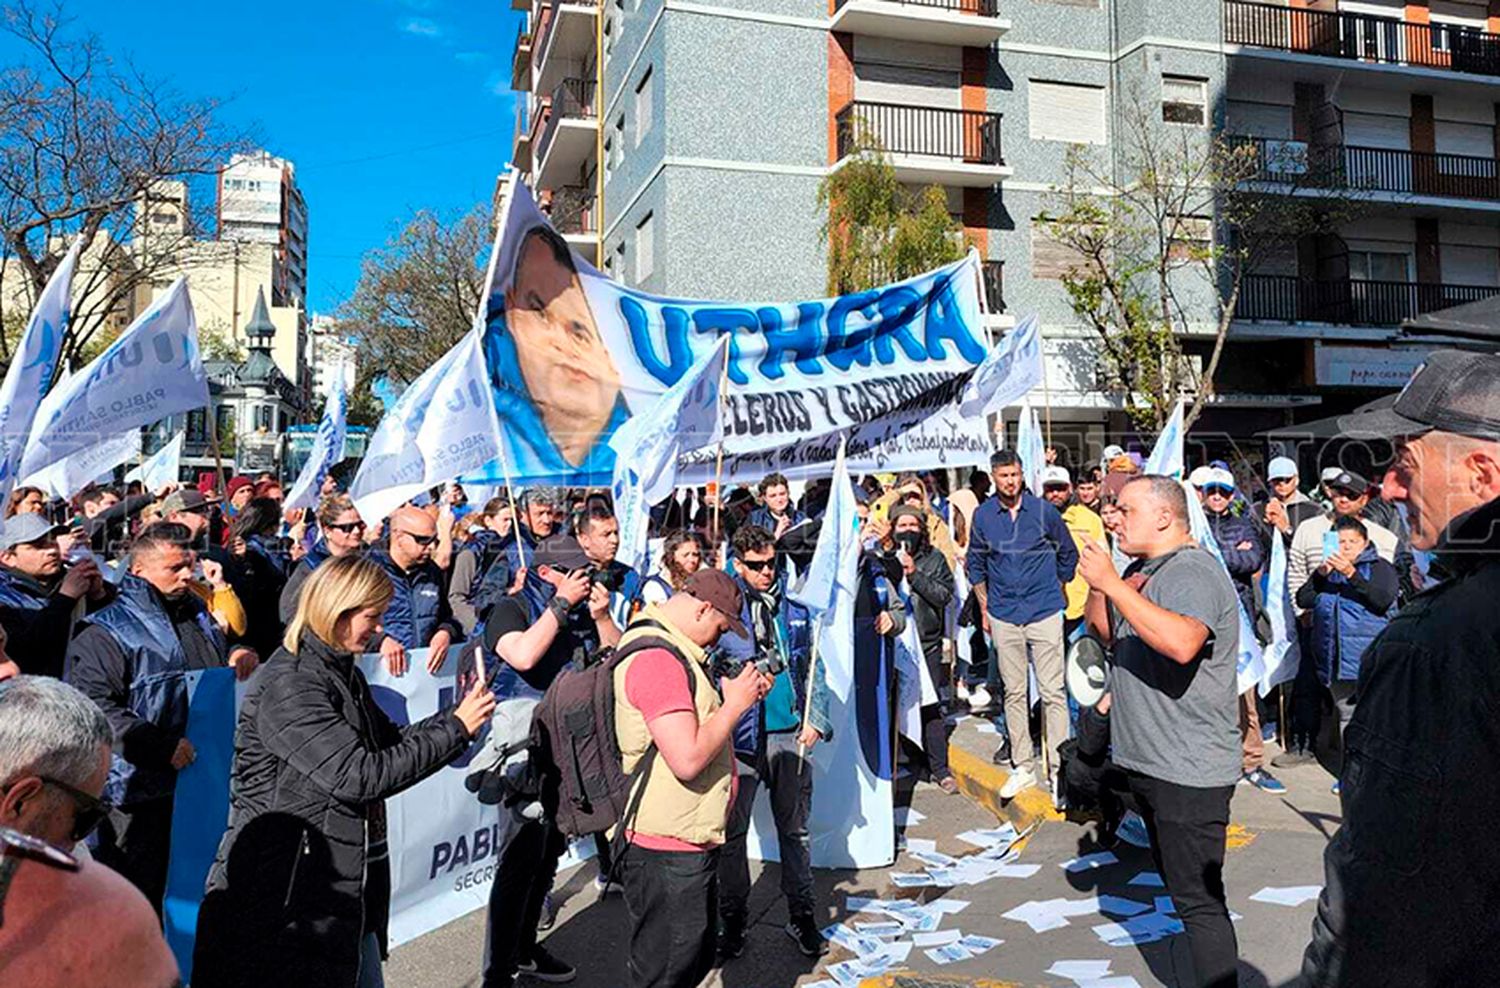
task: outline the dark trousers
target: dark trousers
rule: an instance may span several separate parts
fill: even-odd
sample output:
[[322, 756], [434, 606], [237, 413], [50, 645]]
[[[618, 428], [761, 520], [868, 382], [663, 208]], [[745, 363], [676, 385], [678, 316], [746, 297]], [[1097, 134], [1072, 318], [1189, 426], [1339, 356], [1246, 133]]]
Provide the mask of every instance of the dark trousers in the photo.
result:
[[1184, 925], [1197, 980], [1185, 983], [1211, 988], [1233, 988], [1237, 983], [1237, 940], [1227, 909], [1222, 875], [1230, 801], [1235, 787], [1198, 788], [1178, 785], [1130, 771], [1129, 785], [1150, 837], [1152, 856]]
[[627, 966], [631, 988], [695, 988], [713, 966], [717, 923], [718, 848], [689, 852], [655, 851], [631, 845], [622, 854], [620, 864], [624, 876], [623, 891], [631, 925]]
[[124, 877], [143, 893], [160, 917], [165, 892], [170, 851], [171, 828], [174, 799], [170, 795], [120, 808], [115, 808], [101, 824], [98, 833], [98, 845], [94, 852], [96, 859]]
[[778, 839], [781, 862], [781, 885], [791, 916], [811, 916], [815, 909], [809, 847], [808, 821], [812, 791], [812, 766], [799, 768], [796, 733], [780, 732], [766, 735], [764, 754], [754, 766], [741, 759], [736, 797], [729, 818], [725, 842], [718, 863], [720, 911], [727, 923], [744, 924], [750, 885], [746, 841], [757, 790], [761, 784], [767, 786]]
[[933, 648], [927, 648], [924, 642], [924, 659], [938, 697], [938, 703], [922, 707], [920, 712], [922, 724], [923, 746], [928, 776], [931, 781], [938, 782], [950, 776], [947, 753], [950, 732], [946, 720], [949, 708], [947, 693], [949, 686], [949, 675], [947, 666], [943, 660], [940, 639]]
[[482, 984], [486, 988], [508, 988], [513, 982], [518, 963], [529, 959], [536, 944], [537, 929], [546, 894], [550, 891], [558, 862], [566, 847], [566, 841], [552, 824], [527, 821], [512, 829], [502, 852], [489, 897]]
[[1314, 751], [1321, 731], [1324, 690], [1317, 673], [1317, 663], [1308, 629], [1299, 625], [1299, 641], [1301, 658], [1296, 677], [1291, 686], [1289, 710], [1290, 729], [1287, 734], [1289, 749], [1302, 748], [1310, 752]]

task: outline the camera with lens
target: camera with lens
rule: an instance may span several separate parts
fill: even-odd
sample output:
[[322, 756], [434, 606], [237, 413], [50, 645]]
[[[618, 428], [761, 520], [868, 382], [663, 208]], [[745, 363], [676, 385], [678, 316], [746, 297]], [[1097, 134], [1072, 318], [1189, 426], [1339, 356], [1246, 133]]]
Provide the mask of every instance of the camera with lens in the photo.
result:
[[589, 577], [591, 585], [599, 585], [611, 594], [619, 592], [621, 588], [621, 578], [610, 568], [600, 568], [592, 570]]
[[773, 678], [787, 667], [780, 653], [773, 648], [763, 648], [748, 657], [738, 658], [729, 655], [720, 649], [714, 651], [710, 667], [716, 678], [736, 678], [747, 664], [752, 664], [765, 676]]

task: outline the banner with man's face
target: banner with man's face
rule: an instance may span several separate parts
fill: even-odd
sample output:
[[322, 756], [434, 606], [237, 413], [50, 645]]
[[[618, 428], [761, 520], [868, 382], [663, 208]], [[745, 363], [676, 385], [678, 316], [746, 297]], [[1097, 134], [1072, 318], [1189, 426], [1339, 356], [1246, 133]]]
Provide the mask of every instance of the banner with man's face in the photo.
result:
[[[987, 352], [979, 305], [979, 267], [975, 255], [915, 278], [852, 295], [806, 302], [750, 304], [663, 298], [623, 286], [574, 255], [538, 210], [525, 184], [515, 180], [489, 269], [484, 350], [506, 453], [473, 481], [527, 484], [601, 485], [609, 483], [615, 459], [607, 440], [629, 416], [649, 406], [726, 334], [730, 337], [726, 375], [724, 475], [727, 481], [753, 480], [775, 470], [794, 478], [827, 474], [841, 436], [847, 436], [850, 466], [855, 472], [932, 468], [980, 463], [991, 449], [983, 416], [962, 416], [957, 409], [963, 386]], [[705, 449], [688, 458], [678, 479], [688, 484], [712, 479], [717, 449]]]

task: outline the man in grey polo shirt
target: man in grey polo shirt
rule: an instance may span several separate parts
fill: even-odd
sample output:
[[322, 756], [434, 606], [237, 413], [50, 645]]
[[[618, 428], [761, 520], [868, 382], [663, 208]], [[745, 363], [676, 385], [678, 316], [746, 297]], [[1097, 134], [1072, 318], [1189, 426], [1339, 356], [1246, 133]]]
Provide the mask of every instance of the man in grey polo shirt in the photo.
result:
[[1151, 840], [1151, 852], [1185, 927], [1196, 976], [1178, 982], [1217, 988], [1236, 985], [1237, 944], [1226, 906], [1222, 874], [1230, 801], [1241, 770], [1236, 673], [1239, 619], [1235, 592], [1223, 564], [1191, 540], [1186, 496], [1178, 481], [1148, 474], [1124, 485], [1117, 500], [1122, 516], [1118, 547], [1135, 560], [1122, 575], [1116, 573], [1109, 548], [1089, 540], [1083, 547], [1079, 569], [1091, 587], [1085, 615], [1094, 634], [1113, 647], [1111, 727], [1113, 761], [1125, 770]]

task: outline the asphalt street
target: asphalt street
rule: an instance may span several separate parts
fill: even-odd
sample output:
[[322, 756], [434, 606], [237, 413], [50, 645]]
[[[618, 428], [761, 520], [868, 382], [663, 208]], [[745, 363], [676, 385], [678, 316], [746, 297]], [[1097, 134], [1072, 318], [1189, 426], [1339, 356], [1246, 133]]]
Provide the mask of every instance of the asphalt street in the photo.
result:
[[[846, 906], [847, 896], [962, 900], [970, 905], [944, 920], [942, 927], [1004, 940], [1003, 944], [974, 959], [939, 966], [914, 949], [905, 966], [911, 973], [1001, 980], [1020, 985], [1071, 985], [1046, 971], [1059, 960], [1109, 960], [1111, 975], [1133, 975], [1142, 986], [1180, 984], [1177, 973], [1187, 952], [1181, 935], [1139, 946], [1109, 947], [1091, 929], [1113, 918], [1091, 914], [1070, 919], [1066, 927], [1039, 932], [1001, 915], [1026, 902], [1109, 894], [1149, 902], [1163, 891], [1128, 884], [1137, 874], [1154, 869], [1147, 851], [1116, 847], [1119, 863], [1075, 874], [1059, 866], [1072, 858], [1099, 850], [1093, 822], [1046, 821], [1022, 849], [1020, 862], [1042, 865], [1032, 878], [1000, 878], [948, 890], [932, 888], [895, 890], [888, 879], [890, 871], [919, 871], [924, 866], [903, 856], [892, 869], [816, 872], [822, 920], [831, 923], [853, 918]], [[1318, 766], [1278, 771], [1290, 790], [1278, 796], [1240, 785], [1232, 805], [1233, 821], [1225, 880], [1239, 940], [1242, 986], [1282, 985], [1296, 974], [1315, 906], [1311, 901], [1294, 907], [1252, 901], [1249, 896], [1263, 888], [1322, 885], [1322, 850], [1338, 823], [1338, 799], [1329, 793], [1330, 776]], [[578, 967], [578, 988], [618, 988], [626, 983], [624, 964], [629, 919], [618, 895], [600, 900], [592, 887], [593, 865], [589, 862], [560, 877], [554, 895], [559, 907], [557, 923], [544, 939], [548, 950]], [[777, 865], [753, 865], [752, 928], [746, 954], [711, 975], [704, 985], [726, 988], [787, 988], [823, 978], [826, 964], [851, 957], [839, 948], [817, 964], [799, 954], [781, 929], [787, 917], [777, 884]], [[386, 981], [393, 988], [459, 988], [478, 985], [483, 942], [483, 914], [480, 910], [397, 949], [385, 969]], [[957, 857], [977, 850], [953, 836], [972, 828], [995, 826], [995, 817], [969, 800], [923, 784], [903, 796], [925, 819], [906, 828], [906, 837], [935, 839], [939, 851]], [[972, 718], [961, 725], [954, 742], [976, 751], [993, 748], [993, 737], [978, 734]], [[1280, 750], [1268, 743], [1267, 759]]]

